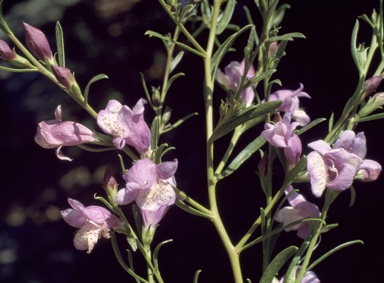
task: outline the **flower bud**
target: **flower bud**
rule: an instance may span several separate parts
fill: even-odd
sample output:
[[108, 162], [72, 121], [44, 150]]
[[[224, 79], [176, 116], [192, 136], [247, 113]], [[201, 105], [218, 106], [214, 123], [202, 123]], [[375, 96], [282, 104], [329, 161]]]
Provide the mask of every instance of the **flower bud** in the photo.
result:
[[366, 97], [376, 91], [377, 88], [380, 84], [383, 78], [380, 74], [379, 76], [375, 76], [365, 81], [363, 89], [365, 90], [364, 97]]
[[32, 26], [25, 23], [23, 23], [23, 28], [24, 26], [26, 44], [32, 54], [40, 60], [44, 62], [53, 60], [52, 56], [52, 52], [49, 45], [48, 41], [46, 37], [42, 31]]
[[71, 72], [68, 68], [57, 66], [52, 66], [52, 70], [57, 80], [64, 86], [69, 90], [70, 90], [72, 85], [76, 83], [74, 78]]
[[6, 61], [10, 61], [16, 58], [17, 57], [15, 53], [14, 53], [6, 42], [2, 40], [0, 40], [0, 58], [6, 60]]

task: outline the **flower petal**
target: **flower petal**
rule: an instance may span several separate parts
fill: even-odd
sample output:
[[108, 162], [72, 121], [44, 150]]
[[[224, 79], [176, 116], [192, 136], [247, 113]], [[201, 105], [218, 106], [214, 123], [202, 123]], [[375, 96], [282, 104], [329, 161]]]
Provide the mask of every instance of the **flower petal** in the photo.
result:
[[324, 162], [322, 157], [318, 152], [314, 151], [313, 151], [307, 155], [307, 169], [309, 173], [310, 177], [311, 186], [312, 192], [316, 197], [320, 197], [322, 194], [326, 186], [327, 182], [327, 169]]

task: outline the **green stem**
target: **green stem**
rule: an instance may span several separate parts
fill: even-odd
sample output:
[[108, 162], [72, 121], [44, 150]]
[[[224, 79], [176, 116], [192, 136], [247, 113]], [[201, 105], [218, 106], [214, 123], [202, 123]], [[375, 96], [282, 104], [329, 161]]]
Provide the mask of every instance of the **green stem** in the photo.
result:
[[213, 96], [214, 82], [212, 76], [211, 62], [212, 58], [217, 26], [217, 21], [219, 14], [222, 1], [218, 0], [214, 0], [213, 5], [211, 26], [208, 39], [206, 51], [205, 52], [206, 56], [204, 60], [205, 80], [205, 91], [204, 95], [205, 101], [206, 125], [206, 131], [207, 149], [206, 156], [207, 176], [208, 194], [211, 212], [213, 213], [212, 221], [221, 239], [230, 261], [235, 283], [242, 283], [243, 281], [241, 270], [239, 255], [236, 251], [231, 241], [219, 214], [216, 195], [216, 185], [217, 181], [214, 172], [214, 144], [208, 141], [213, 132]]
[[300, 283], [306, 272], [316, 245], [322, 228], [324, 225], [327, 215], [330, 206], [339, 194], [342, 191], [336, 191], [328, 189], [327, 190], [326, 192], [325, 203], [321, 213], [321, 220], [325, 221], [323, 222], [318, 221], [314, 222], [313, 236], [310, 241], [306, 254], [299, 273], [297, 276], [296, 281], [298, 283]]

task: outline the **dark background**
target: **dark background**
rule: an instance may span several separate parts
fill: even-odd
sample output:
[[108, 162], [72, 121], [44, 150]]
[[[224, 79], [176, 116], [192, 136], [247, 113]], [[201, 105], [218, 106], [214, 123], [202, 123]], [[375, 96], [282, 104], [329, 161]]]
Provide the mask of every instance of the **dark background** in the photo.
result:
[[[68, 207], [67, 197], [75, 198], [87, 205], [95, 204], [94, 193], [103, 194], [101, 186], [104, 167], [108, 165], [113, 168], [120, 183], [117, 153], [94, 154], [75, 148], [63, 148], [66, 154], [75, 159], [71, 162], [59, 161], [52, 150], [41, 149], [33, 140], [38, 121], [52, 119], [57, 104], [62, 104], [64, 119], [78, 121], [95, 128], [95, 122], [48, 80], [37, 74], [12, 74], [1, 72], [0, 98], [2, 127], [0, 143], [0, 220], [0, 282], [58, 283], [63, 282], [134, 282], [116, 263], [109, 241], [100, 240], [91, 255], [75, 250], [71, 242], [75, 231], [61, 220], [59, 211]], [[163, 47], [159, 40], [143, 35], [148, 28], [164, 34], [174, 27], [156, 1], [142, 0], [137, 2], [100, 0], [96, 1], [10, 1], [5, 0], [4, 9], [8, 23], [18, 37], [24, 39], [20, 24], [24, 21], [43, 30], [49, 39], [54, 51], [54, 27], [57, 20], [61, 22], [65, 35], [67, 67], [75, 71], [77, 80], [83, 88], [92, 77], [100, 73], [106, 73], [110, 79], [98, 82], [91, 87], [90, 101], [96, 110], [104, 108], [108, 100], [114, 98], [132, 107], [143, 94], [139, 72], [144, 72], [148, 86], [160, 86], [164, 60]], [[282, 32], [302, 32], [308, 38], [290, 42], [276, 76], [281, 79], [284, 88], [296, 89], [301, 82], [313, 99], [302, 101], [302, 105], [312, 118], [329, 117], [332, 112], [339, 113], [357, 85], [357, 72], [350, 54], [350, 38], [356, 17], [364, 13], [371, 14], [373, 8], [378, 9], [379, 1], [299, 1], [288, 1], [293, 7], [287, 11]], [[357, 197], [355, 205], [349, 208], [350, 192], [343, 192], [332, 207], [329, 214], [329, 223], [339, 222], [339, 228], [324, 235], [315, 257], [346, 241], [361, 239], [366, 244], [352, 246], [333, 255], [314, 270], [322, 282], [380, 282], [383, 263], [381, 255], [384, 251], [381, 228], [383, 183], [382, 176], [377, 182], [364, 184], [355, 182]], [[226, 256], [216, 232], [208, 221], [190, 215], [173, 206], [162, 221], [156, 236], [157, 242], [168, 239], [174, 240], [160, 251], [160, 262], [164, 279], [168, 282], [192, 282], [194, 271], [202, 269], [199, 282], [232, 282], [232, 276]], [[164, 141], [177, 148], [167, 158], [179, 158], [179, 168], [176, 176], [179, 187], [200, 202], [207, 204], [205, 193], [204, 153], [201, 149], [204, 144], [204, 120], [202, 108], [202, 63], [193, 54], [187, 54], [177, 70], [187, 74], [175, 83], [169, 94], [168, 105], [173, 109], [172, 118], [174, 122], [188, 113], [198, 111], [199, 115], [165, 137]], [[256, 170], [258, 158], [253, 158], [246, 163], [249, 172], [238, 172], [229, 178], [229, 186], [219, 186], [219, 208], [235, 242], [246, 231], [263, 204], [262, 196], [258, 190]], [[368, 158], [384, 163], [382, 121], [377, 121], [359, 126], [356, 131], [364, 131], [368, 142]], [[260, 275], [260, 247], [243, 254], [244, 277], [256, 282]], [[327, 128], [326, 123], [303, 135], [304, 153], [309, 153], [306, 143], [324, 137]], [[237, 41], [238, 52], [227, 55], [220, 68], [224, 67], [232, 60], [241, 60], [245, 37]], [[235, 14], [235, 21], [244, 24], [242, 5], [249, 4], [256, 20], [259, 16], [251, 1], [239, 1], [239, 6]], [[294, 233], [284, 233], [280, 238], [280, 247], [299, 243]], [[369, 41], [370, 29], [362, 23], [361, 40]], [[153, 116], [148, 106], [146, 114], [147, 123]], [[256, 130], [245, 137], [253, 138], [260, 133]], [[302, 189], [310, 199], [308, 185]], [[137, 255], [136, 266], [140, 266], [141, 261]], [[311, 199], [321, 206], [321, 200]]]

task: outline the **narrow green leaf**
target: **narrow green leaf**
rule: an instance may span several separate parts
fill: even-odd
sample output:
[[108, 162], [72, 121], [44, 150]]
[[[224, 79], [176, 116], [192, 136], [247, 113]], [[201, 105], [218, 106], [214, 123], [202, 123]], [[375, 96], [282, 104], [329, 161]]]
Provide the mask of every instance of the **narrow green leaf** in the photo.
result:
[[349, 207], [352, 207], [354, 205], [356, 198], [356, 192], [353, 186], [351, 186], [350, 189], [351, 193], [351, 197]]
[[156, 116], [153, 120], [152, 124], [151, 125], [151, 148], [157, 148], [158, 140], [159, 142], [160, 126], [160, 121], [158, 116]]
[[278, 272], [289, 259], [290, 258], [297, 252], [298, 248], [298, 247], [294, 246], [290, 246], [283, 250], [273, 259], [264, 272], [259, 282], [262, 283], [271, 283]]
[[378, 113], [380, 114], [375, 114], [367, 117], [361, 118], [357, 118], [353, 121], [356, 123], [371, 121], [375, 120], [384, 119], [384, 113]]
[[199, 274], [203, 271], [201, 270], [197, 270], [194, 275], [193, 282], [194, 283], [198, 283]]
[[266, 42], [283, 41], [293, 41], [295, 37], [296, 38], [307, 38], [304, 35], [304, 34], [297, 32], [291, 32], [293, 33], [288, 33], [283, 35], [275, 36], [271, 37], [266, 40]]
[[161, 247], [162, 247], [166, 244], [172, 242], [172, 239], [168, 240], [163, 241], [157, 245], [153, 253], [153, 259], [155, 264], [155, 268], [158, 269], [158, 255]]
[[90, 87], [94, 82], [104, 79], [108, 79], [108, 76], [104, 74], [100, 74], [94, 77], [90, 80], [85, 88], [84, 93], [84, 95], [85, 103], [88, 104], [88, 98]]
[[128, 243], [134, 252], [135, 251], [137, 250], [137, 243], [136, 239], [130, 236], [127, 236], [126, 238]]
[[342, 249], [352, 245], [359, 244], [364, 244], [364, 242], [360, 240], [356, 240], [352, 241], [344, 243], [329, 251], [315, 261], [309, 266], [308, 266], [307, 270], [312, 270], [315, 266], [328, 257], [334, 253]]
[[174, 129], [179, 126], [183, 123], [190, 118], [194, 116], [196, 116], [199, 114], [196, 112], [192, 112], [194, 113], [191, 113], [187, 115], [181, 119], [180, 119], [173, 124], [169, 127], [168, 127], [161, 132], [163, 133], [168, 132]]
[[65, 58], [64, 41], [63, 30], [58, 20], [56, 23], [55, 29], [56, 41], [57, 48], [58, 62], [59, 66], [64, 67], [65, 67]]
[[166, 91], [167, 93], [173, 83], [176, 79], [182, 76], [186, 76], [185, 75], [184, 73], [178, 73], [174, 75], [169, 79], [169, 80], [167, 84], [165, 92]]
[[356, 20], [352, 33], [351, 42], [351, 51], [353, 59], [359, 72], [359, 74], [361, 74], [362, 66], [360, 66], [359, 57], [357, 49], [357, 36], [359, 28], [359, 22], [360, 21]]
[[297, 135], [300, 135], [312, 128], [318, 124], [326, 120], [325, 118], [318, 118], [312, 121], [308, 124], [302, 128], [297, 131]]
[[281, 105], [282, 101], [277, 100], [275, 101], [267, 102], [257, 105], [253, 105], [243, 109], [231, 115], [231, 113], [228, 113], [229, 117], [224, 119], [220, 122], [218, 124], [214, 130], [212, 135], [209, 139], [209, 142], [213, 142], [219, 138], [227, 134], [232, 131], [239, 126], [251, 120], [269, 113], [275, 112], [277, 108]]
[[219, 175], [217, 179], [219, 180], [230, 175], [231, 174], [235, 171], [250, 157], [259, 149], [264, 145], [266, 141], [261, 137], [259, 136], [249, 144], [240, 152], [223, 172]]
[[181, 50], [176, 56], [177, 57], [173, 58], [171, 65], [170, 70], [169, 72], [171, 73], [176, 67], [180, 62], [184, 54], [183, 50], [182, 52]]
[[282, 188], [286, 189], [292, 182], [306, 167], [306, 156], [303, 156], [293, 169], [286, 175]]
[[216, 33], [218, 35], [222, 33], [225, 30], [229, 23], [232, 17], [234, 10], [234, 9], [236, 2], [235, 0], [228, 0], [224, 11], [222, 15], [221, 14], [221, 18], [219, 21], [217, 26]]
[[209, 219], [212, 217], [198, 210], [193, 208], [182, 201], [180, 200], [176, 200], [175, 204], [181, 209], [190, 214], [201, 217]]
[[36, 69], [26, 69], [12, 68], [1, 66], [0, 65], [0, 70], [3, 70], [9, 72], [16, 72], [14, 73], [21, 72], [19, 73], [24, 72], [22, 73], [27, 72], [35, 72], [38, 70]]
[[255, 27], [252, 25], [247, 25], [227, 38], [223, 43], [217, 50], [213, 56], [211, 62], [212, 78], [214, 81], [215, 77], [215, 76], [218, 66], [222, 59], [237, 37], [247, 30]]

